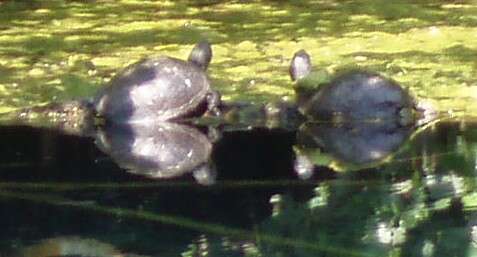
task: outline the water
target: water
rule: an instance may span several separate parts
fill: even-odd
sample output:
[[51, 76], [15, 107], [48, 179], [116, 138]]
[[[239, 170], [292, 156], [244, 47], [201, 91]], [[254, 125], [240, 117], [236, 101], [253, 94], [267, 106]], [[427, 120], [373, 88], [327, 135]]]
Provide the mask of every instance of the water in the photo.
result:
[[[131, 128], [100, 132], [86, 131], [73, 120], [60, 128], [67, 135], [47, 129], [16, 126], [0, 126], [0, 256], [70, 256], [420, 256], [474, 256], [477, 238], [476, 205], [476, 124], [474, 118], [459, 120], [447, 120], [415, 130], [387, 124], [380, 126], [328, 126], [309, 124], [296, 131], [259, 129], [250, 131], [229, 129], [221, 135], [207, 128], [187, 128], [163, 124], [154, 131]], [[476, 5], [473, 0], [451, 1], [334, 1], [324, 0], [302, 1], [142, 1], [131, 0], [71, 1], [0, 1], [0, 112], [4, 113], [21, 108], [90, 97], [125, 66], [144, 57], [160, 54], [185, 59], [193, 45], [205, 39], [212, 43], [214, 57], [208, 70], [214, 89], [218, 89], [226, 101], [242, 101], [256, 104], [293, 99], [295, 94], [287, 71], [293, 54], [301, 48], [311, 53], [314, 71], [337, 71], [349, 67], [377, 72], [395, 80], [421, 100], [429, 100], [439, 111], [463, 116], [477, 112], [475, 60], [477, 46]], [[46, 123], [51, 119], [62, 119], [76, 108], [75, 104], [57, 116], [39, 117]], [[38, 122], [39, 127], [53, 126]]]
[[[182, 138], [186, 134], [213, 140], [200, 142], [211, 147], [209, 159], [201, 155], [188, 154], [195, 161], [176, 175], [168, 172], [167, 178], [158, 178], [140, 171], [164, 164], [156, 159], [126, 157], [126, 148], [137, 154], [148, 153], [145, 139], [125, 139], [113, 134], [115, 130], [102, 132], [102, 136], [84, 137], [63, 134], [53, 130], [16, 126], [0, 128], [1, 141], [0, 226], [0, 256], [113, 256], [120, 253], [124, 256], [233, 256], [471, 256], [475, 255], [477, 192], [476, 188], [477, 124], [469, 119], [441, 121], [415, 130], [390, 127], [359, 128], [342, 126], [333, 128], [315, 124], [301, 127], [299, 131], [263, 129], [227, 131], [216, 137], [205, 128], [190, 128], [184, 135], [179, 127], [173, 127], [174, 134], [162, 126], [160, 137], [145, 133], [155, 148], [165, 145], [179, 147], [173, 143], [175, 137]], [[297, 162], [305, 160], [315, 164], [308, 173], [296, 173]], [[205, 149], [202, 145], [186, 145], [182, 148]], [[136, 148], [125, 143], [141, 142], [142, 147]], [[115, 145], [121, 146], [123, 150], [113, 150]], [[206, 166], [195, 173], [190, 170]], [[100, 150], [99, 141], [106, 138]]]

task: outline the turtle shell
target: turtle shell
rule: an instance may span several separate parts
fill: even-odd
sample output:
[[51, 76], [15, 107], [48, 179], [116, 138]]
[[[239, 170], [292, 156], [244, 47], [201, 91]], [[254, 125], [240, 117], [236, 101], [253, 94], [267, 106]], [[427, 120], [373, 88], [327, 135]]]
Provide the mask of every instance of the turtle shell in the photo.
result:
[[352, 71], [337, 77], [328, 84], [321, 86], [318, 91], [309, 101], [303, 109], [306, 114], [319, 119], [343, 121], [399, 120], [402, 110], [415, 108], [415, 103], [413, 97], [397, 83], [391, 80], [385, 78], [375, 73], [363, 71]]
[[198, 107], [200, 103], [204, 101], [210, 88], [210, 84], [206, 73], [198, 66], [193, 63], [169, 57], [156, 57], [158, 58], [145, 59], [129, 66], [111, 80], [110, 84], [99, 93], [94, 101], [95, 110], [97, 115], [115, 123], [135, 123], [147, 120], [163, 121], [181, 117], [195, 111]]

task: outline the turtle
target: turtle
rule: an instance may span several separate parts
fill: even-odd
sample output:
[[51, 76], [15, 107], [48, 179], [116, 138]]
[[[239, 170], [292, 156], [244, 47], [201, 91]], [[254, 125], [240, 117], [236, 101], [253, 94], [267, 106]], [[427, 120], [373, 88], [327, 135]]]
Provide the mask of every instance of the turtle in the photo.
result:
[[143, 59], [127, 67], [116, 75], [96, 96], [92, 102], [95, 116], [103, 119], [110, 123], [141, 123], [149, 121], [167, 121], [190, 117], [200, 116], [206, 112], [215, 115], [219, 115], [220, 94], [216, 91], [211, 89], [210, 83], [206, 71], [212, 57], [211, 45], [206, 40], [195, 45], [186, 61], [167, 56], [161, 56]]
[[297, 95], [297, 102], [300, 111], [309, 118], [316, 120], [323, 120], [336, 122], [379, 121], [396, 121], [404, 125], [412, 124], [415, 120], [415, 111], [418, 110], [416, 100], [404, 89], [396, 82], [390, 79], [386, 78], [375, 72], [360, 70], [350, 70], [342, 73], [332, 78], [330, 75], [322, 73], [317, 75], [312, 72], [312, 68], [310, 55], [304, 50], [300, 50], [294, 54], [291, 62], [289, 71], [291, 79], [296, 82], [295, 90]]

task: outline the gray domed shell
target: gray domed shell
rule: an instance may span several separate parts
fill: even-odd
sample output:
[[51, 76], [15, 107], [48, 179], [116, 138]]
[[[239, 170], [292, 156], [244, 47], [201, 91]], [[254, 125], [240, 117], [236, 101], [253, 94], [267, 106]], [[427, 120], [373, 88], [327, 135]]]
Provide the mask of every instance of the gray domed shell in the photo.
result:
[[402, 110], [415, 109], [415, 103], [412, 96], [398, 84], [375, 73], [362, 71], [351, 71], [335, 78], [332, 82], [320, 88], [304, 109], [307, 114], [313, 117], [327, 120], [332, 119], [340, 121], [371, 121], [400, 120]]
[[210, 44], [204, 41], [196, 45], [192, 51], [187, 61], [165, 56], [145, 59], [129, 66], [113, 78], [109, 84], [100, 91], [94, 101], [94, 107], [96, 115], [114, 123], [137, 123], [149, 120], [158, 121], [164, 121], [182, 117], [195, 112], [203, 102], [215, 100], [213, 104], [217, 104], [220, 99], [208, 97], [211, 92], [209, 80], [205, 71], [210, 61], [212, 55]]
[[313, 120], [325, 120], [334, 122], [379, 121], [396, 121], [403, 125], [407, 125], [411, 124], [415, 121], [414, 112], [416, 109], [416, 103], [413, 97], [396, 82], [386, 78], [376, 73], [366, 71], [354, 70], [343, 73], [332, 79], [328, 78], [318, 79], [321, 78], [311, 72], [311, 57], [303, 50], [299, 50], [293, 57], [290, 66], [290, 75], [293, 81], [297, 81], [295, 89], [300, 112]]

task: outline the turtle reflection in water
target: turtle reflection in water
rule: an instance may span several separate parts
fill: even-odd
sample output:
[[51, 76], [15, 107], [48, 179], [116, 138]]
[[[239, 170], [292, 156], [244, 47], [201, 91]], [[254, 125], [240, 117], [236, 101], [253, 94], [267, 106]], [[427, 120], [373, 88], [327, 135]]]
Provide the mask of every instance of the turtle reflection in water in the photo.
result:
[[308, 123], [303, 125], [297, 133], [297, 144], [295, 148], [296, 157], [295, 169], [298, 174], [309, 174], [314, 165], [332, 166], [336, 169], [344, 170], [351, 169], [360, 169], [378, 165], [398, 151], [414, 131], [414, 127], [408, 126], [401, 126], [395, 123], [389, 122], [367, 123], [359, 123], [327, 124]]
[[96, 138], [96, 143], [99, 148], [113, 158], [118, 165], [130, 172], [153, 178], [168, 178], [180, 176], [188, 172], [192, 172], [198, 183], [205, 184], [212, 184], [215, 180], [215, 171], [209, 161], [212, 149], [212, 145], [208, 137], [196, 129], [182, 124], [163, 122], [145, 125], [141, 124], [112, 124], [99, 129]]

